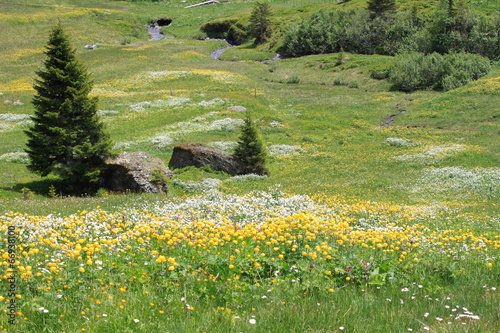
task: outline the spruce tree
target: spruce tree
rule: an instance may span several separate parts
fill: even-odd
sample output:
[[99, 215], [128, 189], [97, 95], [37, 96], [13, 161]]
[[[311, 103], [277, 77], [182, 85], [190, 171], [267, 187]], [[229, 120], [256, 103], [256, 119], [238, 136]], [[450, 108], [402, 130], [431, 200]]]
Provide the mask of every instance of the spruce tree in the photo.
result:
[[271, 7], [269, 2], [263, 2], [257, 1], [251, 13], [249, 21], [250, 21], [249, 26], [251, 35], [255, 38], [255, 44], [261, 43], [267, 40], [271, 33], [271, 28], [272, 22], [270, 18], [272, 15]]
[[367, 9], [371, 12], [373, 17], [379, 16], [385, 13], [395, 11], [396, 7], [396, 0], [368, 0], [367, 5]]
[[266, 167], [265, 168], [267, 154], [256, 127], [248, 113], [241, 130], [241, 134], [233, 155], [235, 159], [240, 165], [242, 168], [241, 174], [249, 174], [251, 173], [261, 175], [266, 175], [269, 173]]
[[97, 186], [104, 166], [104, 159], [109, 155], [110, 141], [97, 115], [97, 97], [89, 97], [93, 84], [86, 70], [76, 57], [76, 51], [71, 47], [69, 38], [60, 22], [51, 30], [45, 53], [46, 57], [43, 68], [36, 72], [38, 77], [35, 81], [34, 88], [36, 93], [32, 101], [35, 111], [32, 117], [33, 125], [25, 132], [28, 138], [26, 151], [30, 161], [28, 166], [29, 170], [44, 177], [52, 173], [59, 176], [65, 184], [68, 190], [75, 192], [89, 191]]

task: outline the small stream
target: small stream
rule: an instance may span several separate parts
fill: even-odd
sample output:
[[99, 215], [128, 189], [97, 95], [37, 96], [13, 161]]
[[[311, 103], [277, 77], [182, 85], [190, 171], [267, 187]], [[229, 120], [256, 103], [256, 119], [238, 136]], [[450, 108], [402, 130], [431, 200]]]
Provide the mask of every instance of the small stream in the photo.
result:
[[210, 57], [216, 60], [221, 60], [219, 59], [221, 55], [224, 51], [228, 49], [237, 46], [235, 45], [229, 45], [222, 48], [212, 52]]
[[161, 34], [160, 29], [161, 31], [161, 26], [155, 25], [150, 25], [148, 28], [148, 33], [152, 34], [151, 35], [151, 38], [148, 40], [150, 41], [163, 39], [163, 34]]
[[[155, 24], [156, 25], [150, 25], [148, 28], [148, 32], [151, 36], [150, 40], [148, 41], [160, 40], [164, 38], [164, 35], [160, 32], [161, 28], [161, 26], [159, 26]], [[219, 60], [222, 53], [226, 50], [233, 47], [237, 46], [238, 45], [228, 43], [228, 45], [224, 47], [214, 51], [210, 55], [212, 59]], [[270, 61], [279, 60], [283, 58], [279, 55], [279, 54], [277, 55], [273, 59], [267, 60]], [[207, 40], [211, 40], [222, 41], [228, 42], [224, 39], [215, 39], [207, 38]]]

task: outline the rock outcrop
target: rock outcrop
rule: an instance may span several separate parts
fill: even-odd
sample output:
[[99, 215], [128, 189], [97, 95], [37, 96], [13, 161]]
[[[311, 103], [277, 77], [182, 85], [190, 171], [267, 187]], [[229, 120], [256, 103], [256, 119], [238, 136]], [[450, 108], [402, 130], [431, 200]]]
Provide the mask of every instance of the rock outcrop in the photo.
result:
[[248, 111], [246, 110], [248, 109], [242, 106], [232, 106], [227, 108], [228, 111], [244, 112]]
[[187, 144], [182, 144], [174, 146], [172, 157], [169, 163], [169, 168], [178, 169], [190, 166], [200, 167], [209, 166], [212, 170], [221, 171], [233, 175], [240, 174], [242, 170], [231, 154], [216, 148], [210, 148], [199, 145]]
[[161, 159], [150, 156], [143, 152], [123, 152], [116, 157], [105, 162], [107, 166], [103, 176], [104, 184], [105, 188], [112, 191], [124, 191], [129, 190], [135, 192], [157, 193], [166, 192], [168, 187], [167, 180], [175, 175], [167, 168]]

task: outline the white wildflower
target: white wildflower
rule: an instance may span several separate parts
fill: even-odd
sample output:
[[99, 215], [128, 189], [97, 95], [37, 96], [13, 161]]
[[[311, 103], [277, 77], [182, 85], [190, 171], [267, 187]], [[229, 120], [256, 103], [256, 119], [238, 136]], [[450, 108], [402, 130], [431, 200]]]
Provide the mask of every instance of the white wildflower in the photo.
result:
[[166, 135], [160, 135], [151, 139], [151, 144], [156, 147], [160, 149], [162, 149], [168, 147], [173, 144], [174, 140], [170, 137]]
[[1, 155], [0, 156], [0, 161], [10, 162], [12, 163], [27, 164], [29, 161], [29, 157], [27, 153], [23, 152], [11, 152], [13, 153], [8, 153]]
[[411, 140], [399, 138], [387, 138], [385, 142], [386, 142], [387, 145], [394, 146], [398, 147], [403, 146], [413, 145], [413, 143]]
[[284, 145], [273, 145], [269, 147], [269, 154], [272, 156], [278, 156], [294, 155], [298, 155], [303, 152], [303, 150], [300, 146]]
[[207, 144], [207, 146], [223, 150], [229, 152], [231, 152], [237, 147], [238, 143], [234, 141], [214, 141], [216, 142], [211, 142]]
[[277, 121], [271, 121], [269, 124], [269, 126], [274, 127], [282, 127], [285, 126], [281, 123]]
[[256, 181], [265, 179], [268, 177], [265, 175], [250, 174], [246, 174], [244, 175], [239, 175], [231, 177], [231, 180], [235, 182]]
[[173, 179], [172, 183], [182, 188], [188, 192], [206, 192], [214, 189], [218, 187], [222, 182], [222, 180], [211, 178], [206, 178], [201, 181], [197, 182], [198, 181], [183, 181], [179, 179]]
[[29, 119], [30, 119], [30, 115], [28, 114], [20, 114], [6, 113], [2, 113], [4, 114], [0, 114], [0, 121], [6, 122], [9, 123], [14, 123]]
[[205, 107], [210, 107], [212, 106], [224, 104], [225, 102], [223, 99], [219, 98], [215, 98], [209, 101], [202, 101], [198, 103], [198, 106]]

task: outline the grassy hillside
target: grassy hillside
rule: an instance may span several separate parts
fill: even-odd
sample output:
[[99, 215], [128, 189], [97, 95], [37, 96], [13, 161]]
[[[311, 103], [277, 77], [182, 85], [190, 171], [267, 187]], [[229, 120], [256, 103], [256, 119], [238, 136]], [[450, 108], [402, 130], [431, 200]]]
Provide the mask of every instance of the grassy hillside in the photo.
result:
[[[157, 331], [188, 332], [335, 332], [340, 331], [365, 332], [367, 327], [377, 327], [384, 332], [418, 331], [451, 332], [498, 332], [500, 272], [498, 226], [500, 186], [500, 63], [492, 63], [492, 72], [479, 80], [449, 92], [423, 91], [408, 93], [393, 91], [386, 80], [373, 79], [371, 73], [387, 71], [393, 63], [393, 57], [350, 54], [331, 54], [267, 61], [274, 53], [247, 45], [226, 50], [219, 61], [209, 55], [227, 44], [223, 41], [202, 39], [201, 24], [217, 18], [241, 17], [251, 12], [253, 2], [240, 1], [187, 9], [189, 2], [137, 2], [90, 0], [6, 0], [0, 2], [0, 220], [1, 231], [16, 224], [19, 244], [18, 326], [10, 326], [2, 316], [0, 326], [10, 332], [79, 332], [83, 330], [101, 332]], [[43, 50], [51, 26], [61, 19], [79, 58], [92, 74], [95, 83], [92, 95], [99, 97], [99, 112], [118, 151], [144, 151], [168, 162], [176, 143], [199, 143], [231, 151], [239, 135], [238, 127], [245, 115], [231, 107], [242, 106], [252, 113], [269, 152], [270, 177], [235, 177], [198, 169], [181, 170], [173, 179], [167, 196], [135, 194], [48, 198], [50, 185], [58, 186], [57, 178], [42, 179], [26, 171], [27, 157], [23, 152], [26, 137], [23, 132], [33, 111], [32, 104], [34, 73], [44, 60]], [[284, 25], [298, 22], [318, 9], [363, 8], [367, 1], [287, 0], [271, 2], [276, 20]], [[173, 24], [163, 29], [166, 39], [148, 41], [147, 24], [160, 17], [173, 18]], [[475, 9], [498, 16], [500, 4], [491, 1], [468, 1]], [[397, 5], [432, 11], [434, 0], [401, 1]], [[97, 44], [97, 50], [84, 49], [85, 44]], [[1, 291], [0, 296], [7, 305], [8, 297]]]
[[[281, 157], [286, 151], [272, 153], [270, 163], [273, 177], [249, 186], [264, 189], [279, 182], [288, 192], [341, 194], [359, 198], [419, 202], [423, 198], [408, 189], [407, 182], [417, 183], [430, 167], [493, 167], [498, 165], [497, 127], [498, 109], [497, 65], [488, 77], [466, 87], [446, 93], [423, 92], [408, 94], [390, 91], [387, 81], [370, 79], [370, 72], [389, 68], [393, 58], [347, 54], [344, 64], [336, 66], [337, 54], [314, 56], [263, 63], [247, 61], [216, 61], [208, 57], [212, 51], [222, 46], [223, 42], [173, 38], [149, 42], [144, 24], [156, 17], [173, 17], [172, 35], [195, 35], [202, 21], [249, 9], [252, 4], [238, 3], [187, 9], [162, 3], [109, 2], [89, 1], [75, 4], [56, 1], [27, 5], [2, 3], [2, 12], [10, 11], [0, 23], [7, 39], [2, 43], [2, 135], [1, 159], [3, 174], [0, 195], [5, 198], [20, 197], [20, 188], [27, 187], [43, 195], [48, 186], [26, 171], [22, 159], [13, 154], [22, 152], [24, 142], [23, 125], [32, 111], [30, 103], [34, 71], [41, 65], [47, 32], [55, 18], [65, 23], [80, 57], [95, 79], [94, 94], [100, 98], [101, 112], [118, 150], [143, 150], [168, 161], [173, 144], [183, 142], [235, 142], [238, 133], [227, 126], [220, 129], [186, 132], [184, 122], [194, 121], [209, 123], [225, 119], [229, 122], [242, 118], [241, 114], [226, 110], [232, 105], [243, 105], [254, 113], [269, 148], [287, 145], [291, 153]], [[299, 5], [310, 6], [312, 11], [326, 3], [276, 3], [277, 10], [293, 16], [304, 11], [293, 12]], [[247, 59], [251, 49], [230, 49], [221, 57], [225, 60]], [[412, 144], [395, 147], [386, 141], [392, 137], [412, 140]], [[226, 191], [245, 192], [248, 186], [226, 182]], [[407, 111], [396, 118], [390, 126], [383, 127], [386, 118], [403, 109]], [[329, 3], [330, 7], [363, 5], [361, 0], [339, 5]], [[491, 200], [482, 193], [471, 193], [472, 199]], [[459, 193], [449, 193], [445, 200], [464, 199]], [[82, 47], [86, 44], [98, 44], [98, 50], [90, 51]], [[444, 149], [444, 153], [427, 154], [436, 147]], [[412, 154], [420, 158], [408, 157], [411, 164], [401, 158]]]

